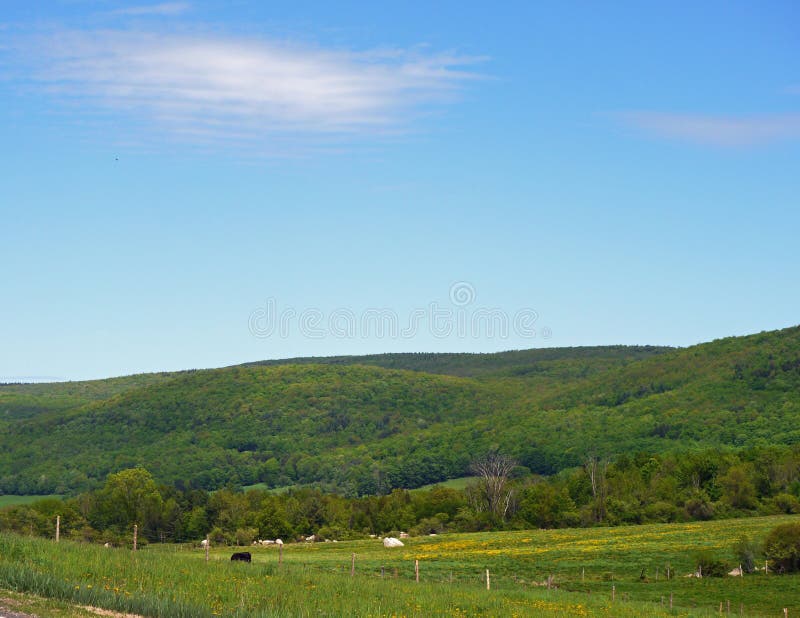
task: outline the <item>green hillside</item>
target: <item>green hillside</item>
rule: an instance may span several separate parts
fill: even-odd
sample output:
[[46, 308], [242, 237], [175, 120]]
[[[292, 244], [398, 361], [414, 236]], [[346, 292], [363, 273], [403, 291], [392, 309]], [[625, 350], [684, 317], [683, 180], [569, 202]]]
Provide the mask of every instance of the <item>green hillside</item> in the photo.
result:
[[255, 366], [269, 366], [291, 364], [369, 365], [392, 369], [408, 370], [465, 377], [515, 377], [567, 379], [589, 376], [672, 350], [672, 348], [653, 346], [594, 346], [516, 350], [494, 353], [401, 353], [358, 356], [304, 357], [285, 360], [269, 360], [247, 364]]
[[679, 350], [643, 347], [573, 348], [509, 352], [493, 355], [386, 355], [269, 362], [211, 370], [122, 378], [120, 382], [0, 386], [0, 403], [27, 397], [42, 408], [10, 415], [0, 423], [0, 491], [7, 493], [63, 493], [90, 486], [115, 470], [144, 464], [160, 481], [204, 488], [261, 483], [271, 486], [316, 483], [351, 494], [380, 493], [394, 487], [411, 488], [467, 474], [471, 459], [496, 447], [535, 472], [550, 473], [583, 463], [588, 456], [611, 457], [624, 453], [677, 451], [701, 447], [737, 448], [800, 443], [800, 327], [745, 337], [730, 338]]
[[55, 383], [22, 383], [0, 384], [0, 421], [30, 417], [49, 412], [58, 412], [80, 407], [94, 401], [103, 400], [125, 392], [171, 379], [176, 373], [149, 373], [99, 380]]

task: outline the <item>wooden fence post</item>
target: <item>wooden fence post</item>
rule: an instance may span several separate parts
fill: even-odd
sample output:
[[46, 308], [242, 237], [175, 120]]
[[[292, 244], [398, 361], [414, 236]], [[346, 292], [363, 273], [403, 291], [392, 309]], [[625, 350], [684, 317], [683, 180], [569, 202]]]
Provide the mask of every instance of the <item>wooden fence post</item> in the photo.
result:
[[615, 599], [615, 585], [612, 585], [612, 603]]
[[382, 566], [381, 569], [381, 578], [383, 579], [385, 576], [385, 566]]
[[415, 580], [418, 584], [419, 582], [419, 560], [415, 558]]
[[283, 565], [282, 564], [283, 547], [283, 543], [282, 543], [280, 544], [279, 545], [279, 566]]
[[58, 515], [56, 520], [56, 524], [55, 541], [58, 543], [60, 540], [60, 525], [61, 517], [62, 516]]
[[137, 549], [138, 526], [139, 525], [135, 524], [134, 523], [133, 530], [133, 551], [136, 551]]
[[486, 589], [489, 590], [490, 590], [490, 573], [489, 569], [486, 569]]
[[669, 605], [671, 611], [673, 608], [673, 593], [670, 593], [670, 600]]
[[209, 557], [210, 535], [207, 534], [206, 538], [205, 549], [205, 561], [209, 563]]
[[354, 577], [355, 571], [355, 557], [356, 557], [355, 553], [352, 553], [351, 566], [351, 577]]
[[585, 567], [582, 567], [582, 571], [581, 578], [582, 583], [584, 582], [585, 578]]

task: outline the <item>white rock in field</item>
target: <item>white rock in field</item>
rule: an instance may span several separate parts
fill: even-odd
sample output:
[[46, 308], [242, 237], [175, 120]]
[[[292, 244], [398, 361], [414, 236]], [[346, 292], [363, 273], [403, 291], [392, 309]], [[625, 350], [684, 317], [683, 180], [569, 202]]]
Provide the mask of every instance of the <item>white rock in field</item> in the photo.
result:
[[400, 547], [404, 546], [404, 543], [398, 539], [393, 537], [387, 537], [383, 539], [383, 545], [387, 548]]

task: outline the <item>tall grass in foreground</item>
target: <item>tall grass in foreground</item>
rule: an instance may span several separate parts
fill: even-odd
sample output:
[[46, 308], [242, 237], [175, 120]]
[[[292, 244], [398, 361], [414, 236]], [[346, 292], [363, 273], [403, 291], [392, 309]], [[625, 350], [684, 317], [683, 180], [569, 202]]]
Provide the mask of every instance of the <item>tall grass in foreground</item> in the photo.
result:
[[224, 616], [486, 616], [662, 616], [670, 614], [651, 604], [616, 602], [612, 605], [610, 598], [589, 597], [556, 590], [508, 589], [487, 591], [484, 586], [463, 584], [448, 586], [439, 583], [388, 578], [384, 579], [365, 574], [354, 577], [300, 565], [240, 564], [217, 560], [206, 563], [185, 552], [160, 552], [117, 550], [68, 542], [57, 544], [51, 541], [0, 534], [0, 587], [68, 601], [149, 616], [187, 617]]

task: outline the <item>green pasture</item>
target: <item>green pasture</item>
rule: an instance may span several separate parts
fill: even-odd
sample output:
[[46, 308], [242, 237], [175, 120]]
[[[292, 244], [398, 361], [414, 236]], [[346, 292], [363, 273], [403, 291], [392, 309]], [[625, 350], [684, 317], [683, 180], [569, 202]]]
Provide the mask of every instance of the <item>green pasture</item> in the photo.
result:
[[[694, 554], [703, 549], [734, 565], [731, 545], [743, 534], [760, 539], [774, 526], [799, 517], [785, 516], [694, 523], [604, 528], [445, 535], [405, 539], [406, 546], [387, 550], [378, 539], [333, 543], [286, 544], [281, 554], [276, 546], [246, 548], [254, 555], [252, 564], [230, 563], [230, 555], [236, 548], [212, 546], [207, 564], [203, 547], [153, 544], [135, 553], [129, 550], [0, 534], [0, 588], [149, 616], [589, 616], [712, 616], [731, 607], [731, 615], [781, 616], [785, 606], [791, 616], [800, 611], [800, 575], [771, 575], [698, 579], [683, 577], [694, 569]], [[491, 590], [486, 590], [485, 571], [490, 570]], [[419, 561], [420, 583], [415, 582], [415, 561]]]

